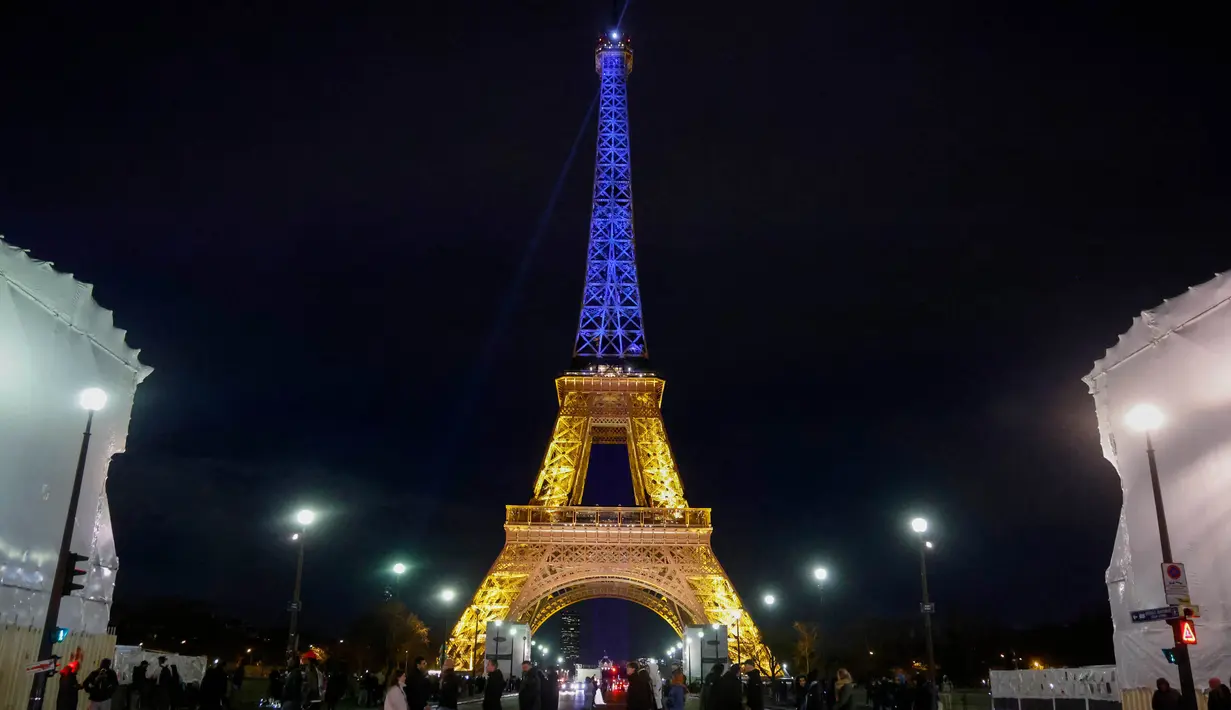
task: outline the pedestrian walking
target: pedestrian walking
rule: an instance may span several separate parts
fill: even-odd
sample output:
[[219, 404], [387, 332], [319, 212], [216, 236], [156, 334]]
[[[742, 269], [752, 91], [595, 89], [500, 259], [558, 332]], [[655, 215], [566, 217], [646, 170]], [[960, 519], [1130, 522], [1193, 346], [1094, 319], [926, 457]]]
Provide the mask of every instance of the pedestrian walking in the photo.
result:
[[523, 661], [522, 666], [522, 675], [518, 691], [518, 700], [519, 710], [541, 710], [541, 686], [538, 672], [529, 661]]
[[715, 690], [722, 676], [723, 670], [723, 663], [715, 663], [703, 681], [700, 696], [700, 706], [701, 710], [715, 710], [714, 702], [715, 698]]
[[[404, 688], [409, 710], [428, 710], [430, 702], [431, 688], [430, 680], [427, 673], [427, 660], [421, 656], [417, 656], [414, 660], [414, 666], [406, 675], [406, 680]], [[394, 675], [399, 671], [392, 671]]]
[[687, 692], [685, 679], [683, 673], [677, 668], [672, 675], [669, 688], [667, 705], [669, 710], [684, 710], [685, 701]]
[[626, 702], [628, 710], [655, 710], [656, 706], [655, 696], [656, 694], [652, 686], [649, 673], [634, 661], [630, 661], [626, 667], [628, 675], [628, 685]]
[[399, 670], [390, 673], [389, 677], [391, 681], [384, 694], [384, 710], [409, 710], [408, 697], [406, 691], [406, 685], [407, 675], [405, 671]]
[[854, 710], [854, 687], [850, 672], [841, 667], [837, 672], [837, 679], [834, 686], [835, 702], [835, 710]]
[[111, 700], [119, 687], [118, 676], [112, 668], [112, 661], [108, 658], [104, 658], [97, 669], [90, 673], [82, 687], [86, 692], [90, 701], [89, 710], [110, 710]]
[[439, 702], [438, 707], [449, 710], [456, 710], [458, 706], [458, 700], [460, 693], [460, 680], [455, 671], [455, 661], [451, 658], [447, 658], [440, 676], [439, 693]]
[[501, 699], [505, 685], [505, 681], [501, 671], [494, 660], [489, 659], [486, 663], [486, 679], [484, 687], [484, 697], [481, 710], [501, 710]]
[[747, 677], [746, 688], [746, 704], [749, 710], [764, 710], [763, 683], [760, 675], [753, 660], [745, 660], [743, 666], [744, 672]]
[[79, 703], [79, 694], [81, 687], [77, 677], [78, 667], [76, 663], [68, 663], [60, 672], [60, 676], [56, 706], [56, 710], [77, 710]]

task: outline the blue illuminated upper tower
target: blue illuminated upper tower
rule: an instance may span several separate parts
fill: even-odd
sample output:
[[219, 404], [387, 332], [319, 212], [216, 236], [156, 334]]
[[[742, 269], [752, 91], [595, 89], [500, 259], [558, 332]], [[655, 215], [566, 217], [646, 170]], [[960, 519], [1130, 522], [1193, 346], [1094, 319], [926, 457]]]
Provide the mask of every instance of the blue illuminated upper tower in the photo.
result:
[[627, 84], [627, 78], [632, 69], [633, 53], [628, 39], [613, 31], [599, 41], [595, 54], [595, 64], [601, 80], [592, 211], [585, 281], [579, 325], [573, 357], [584, 362], [605, 362], [613, 364], [648, 357], [642, 318], [642, 309], [635, 257]]

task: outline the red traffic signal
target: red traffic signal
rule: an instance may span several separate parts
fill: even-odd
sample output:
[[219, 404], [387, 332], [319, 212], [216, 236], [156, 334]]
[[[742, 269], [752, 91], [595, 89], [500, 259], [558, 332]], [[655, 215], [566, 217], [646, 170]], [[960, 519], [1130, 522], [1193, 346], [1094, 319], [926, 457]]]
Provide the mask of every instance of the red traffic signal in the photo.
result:
[[1185, 618], [1178, 620], [1176, 630], [1177, 642], [1181, 644], [1190, 645], [1196, 645], [1198, 641], [1193, 620]]
[[[87, 574], [88, 570], [84, 569], [77, 569], [79, 563], [87, 562], [89, 558], [75, 553], [69, 552], [63, 562], [63, 582], [60, 592], [62, 596], [69, 596], [73, 591], [84, 589], [84, 584], [78, 583], [77, 577], [82, 577]], [[84, 578], [80, 581], [84, 582]]]

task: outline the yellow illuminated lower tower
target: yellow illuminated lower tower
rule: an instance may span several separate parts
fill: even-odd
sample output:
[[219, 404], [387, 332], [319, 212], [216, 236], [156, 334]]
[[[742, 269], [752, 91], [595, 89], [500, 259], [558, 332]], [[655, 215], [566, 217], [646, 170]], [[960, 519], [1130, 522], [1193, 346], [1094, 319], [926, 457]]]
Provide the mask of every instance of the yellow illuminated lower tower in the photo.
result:
[[[633, 64], [630, 40], [615, 31], [599, 41], [594, 62], [601, 79], [592, 218], [581, 312], [574, 354], [580, 368], [556, 379], [559, 414], [528, 506], [507, 506], [505, 523], [506, 543], [453, 629], [446, 651], [460, 668], [472, 669], [482, 657], [487, 621], [528, 623], [532, 633], [549, 617], [576, 602], [599, 597], [626, 599], [651, 609], [682, 635], [689, 625], [720, 624], [729, 628], [731, 653], [755, 659], [763, 671], [769, 671], [771, 656], [711, 547], [711, 509], [689, 507], [663, 424], [661, 405], [665, 382], [646, 370], [647, 357], [633, 239], [632, 198], [626, 83]], [[591, 445], [617, 443], [627, 445], [636, 507], [581, 507]]]

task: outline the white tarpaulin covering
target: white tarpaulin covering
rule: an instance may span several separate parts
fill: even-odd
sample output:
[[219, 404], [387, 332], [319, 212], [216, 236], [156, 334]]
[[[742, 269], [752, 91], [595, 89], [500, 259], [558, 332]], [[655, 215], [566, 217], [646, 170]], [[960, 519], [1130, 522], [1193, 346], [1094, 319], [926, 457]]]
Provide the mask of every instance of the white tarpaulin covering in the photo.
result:
[[1166, 418], [1162, 428], [1153, 435], [1174, 561], [1185, 563], [1191, 598], [1201, 609], [1196, 623], [1199, 645], [1190, 648], [1197, 688], [1209, 678], [1231, 675], [1231, 636], [1228, 632], [1231, 596], [1231, 307], [1231, 279], [1225, 273], [1135, 318], [1131, 327], [1085, 379], [1095, 400], [1103, 453], [1121, 475], [1123, 505], [1106, 580], [1115, 630], [1114, 641], [1119, 683], [1123, 689], [1153, 687], [1156, 678], [1166, 677], [1178, 688], [1176, 667], [1167, 663], [1160, 649], [1174, 645], [1171, 627], [1164, 622], [1131, 623], [1130, 611], [1164, 606], [1160, 541], [1143, 435], [1125, 425], [1125, 413], [1140, 402], [1157, 406]]
[[1069, 669], [1022, 670], [1008, 671], [990, 671], [990, 685], [992, 698], [1031, 698], [1044, 699], [1061, 698], [1120, 701], [1120, 689], [1117, 685], [1116, 666], [1092, 666]]
[[207, 658], [202, 656], [186, 656], [153, 650], [147, 650], [139, 646], [116, 646], [116, 654], [114, 666], [121, 683], [126, 684], [131, 683], [133, 672], [143, 660], [147, 663], [146, 674], [147, 678], [156, 681], [161, 670], [157, 660], [160, 656], [166, 658], [167, 667], [175, 666], [183, 683], [200, 683], [207, 667]]
[[78, 393], [86, 387], [101, 387], [108, 395], [107, 406], [95, 415], [71, 550], [89, 558], [85, 588], [62, 600], [58, 625], [90, 634], [106, 631], [118, 564], [104, 484], [110, 457], [123, 450], [136, 386], [152, 371], [139, 363], [136, 351], [125, 346], [124, 332], [113, 325], [111, 312], [94, 303], [91, 286], [55, 271], [50, 263], [33, 260], [25, 252], [0, 240], [0, 621], [41, 627], [54, 574], [86, 417], [78, 402]]

